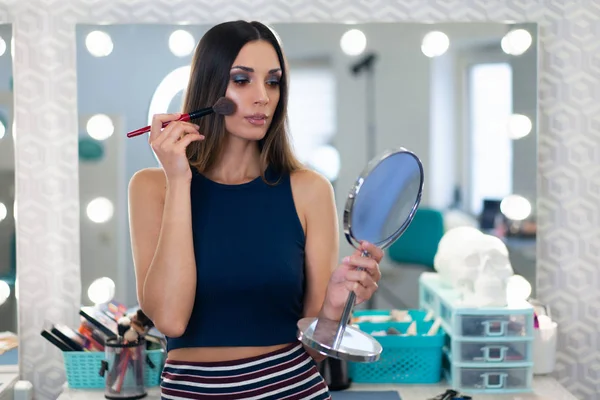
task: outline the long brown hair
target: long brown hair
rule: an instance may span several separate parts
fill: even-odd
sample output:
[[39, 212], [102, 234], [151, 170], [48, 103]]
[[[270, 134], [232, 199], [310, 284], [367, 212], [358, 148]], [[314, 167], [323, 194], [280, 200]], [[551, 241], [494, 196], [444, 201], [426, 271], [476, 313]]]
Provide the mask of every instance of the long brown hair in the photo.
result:
[[[183, 105], [183, 112], [188, 113], [213, 104], [221, 97], [225, 95], [230, 77], [230, 70], [239, 52], [246, 43], [258, 40], [264, 40], [273, 46], [277, 54], [282, 71], [282, 75], [279, 86], [280, 96], [271, 124], [264, 138], [258, 142], [260, 152], [261, 176], [266, 181], [264, 173], [268, 166], [279, 174], [290, 172], [303, 168], [291, 149], [287, 123], [287, 110], [289, 81], [286, 61], [278, 39], [270, 28], [259, 22], [239, 21], [223, 22], [213, 27], [204, 34], [197, 47], [193, 58], [190, 78]], [[212, 168], [223, 150], [226, 134], [224, 115], [212, 114], [192, 122], [200, 125], [200, 131], [207, 138], [201, 142], [192, 142], [187, 149], [187, 155], [190, 165], [202, 173]]]

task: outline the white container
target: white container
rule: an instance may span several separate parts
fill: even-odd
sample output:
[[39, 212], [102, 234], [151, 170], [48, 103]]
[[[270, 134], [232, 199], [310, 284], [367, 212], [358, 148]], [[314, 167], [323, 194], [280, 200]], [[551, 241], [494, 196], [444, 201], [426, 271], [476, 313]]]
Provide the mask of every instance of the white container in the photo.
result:
[[550, 374], [555, 370], [557, 338], [557, 322], [551, 322], [551, 324], [545, 326], [541, 324], [539, 328], [534, 330], [534, 341], [533, 362], [534, 360], [533, 372], [535, 375]]

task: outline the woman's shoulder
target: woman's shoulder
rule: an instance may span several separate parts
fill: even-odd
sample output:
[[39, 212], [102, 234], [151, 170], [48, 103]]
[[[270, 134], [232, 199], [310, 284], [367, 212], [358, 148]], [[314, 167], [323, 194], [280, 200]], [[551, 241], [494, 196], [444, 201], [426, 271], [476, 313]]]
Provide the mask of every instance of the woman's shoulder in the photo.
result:
[[166, 177], [163, 168], [144, 168], [134, 173], [129, 184], [129, 191], [142, 192], [149, 195], [156, 194], [164, 195], [166, 188]]
[[307, 168], [303, 168], [290, 172], [290, 179], [293, 191], [307, 201], [320, 200], [330, 197], [333, 192], [333, 187], [330, 181], [325, 176], [314, 170]]

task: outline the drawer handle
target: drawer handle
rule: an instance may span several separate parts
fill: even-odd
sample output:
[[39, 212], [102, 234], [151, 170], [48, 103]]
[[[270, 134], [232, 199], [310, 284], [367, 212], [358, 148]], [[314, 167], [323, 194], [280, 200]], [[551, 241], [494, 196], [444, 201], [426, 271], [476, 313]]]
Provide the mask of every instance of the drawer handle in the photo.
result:
[[506, 336], [507, 329], [508, 325], [508, 321], [486, 321], [482, 323], [485, 328], [485, 336]]
[[[487, 389], [500, 389], [505, 387], [508, 374], [506, 373], [485, 373], [481, 375], [484, 381], [484, 387]], [[492, 382], [489, 381], [494, 381]]]
[[500, 362], [505, 360], [506, 354], [508, 350], [508, 346], [487, 346], [480, 348], [483, 353], [483, 357], [486, 362]]

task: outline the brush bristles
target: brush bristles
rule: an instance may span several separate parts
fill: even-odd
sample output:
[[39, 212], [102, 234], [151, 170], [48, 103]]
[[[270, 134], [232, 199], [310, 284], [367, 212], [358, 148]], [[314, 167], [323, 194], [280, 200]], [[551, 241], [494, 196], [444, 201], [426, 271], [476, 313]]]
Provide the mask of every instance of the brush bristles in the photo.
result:
[[236, 107], [235, 103], [231, 100], [225, 97], [220, 97], [214, 105], [213, 107], [213, 111], [218, 114], [223, 115], [230, 115], [234, 113], [236, 109]]

